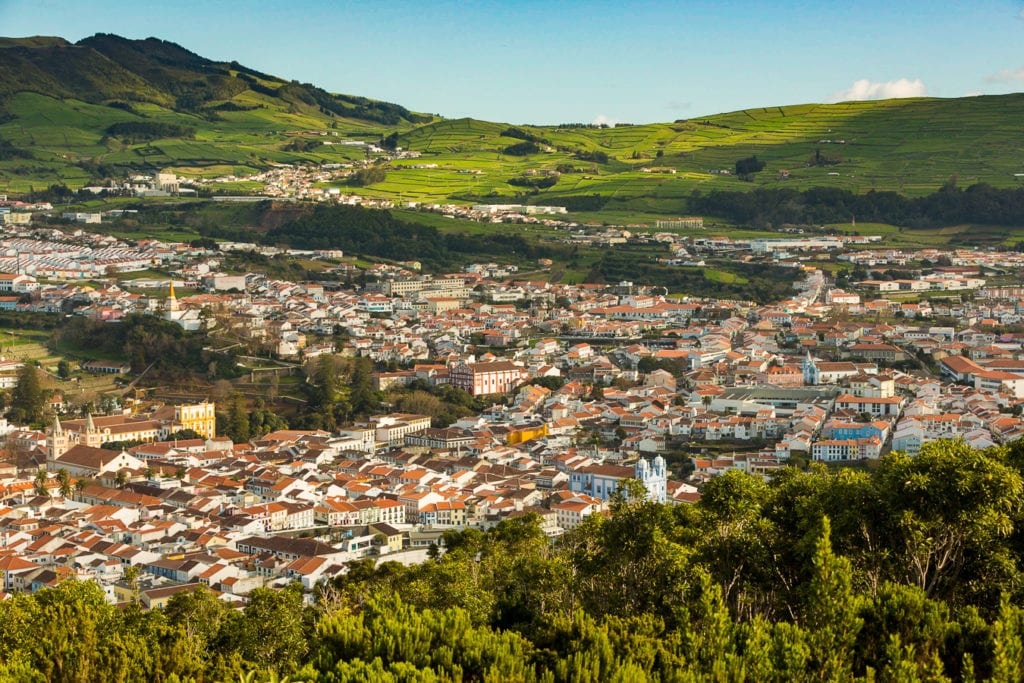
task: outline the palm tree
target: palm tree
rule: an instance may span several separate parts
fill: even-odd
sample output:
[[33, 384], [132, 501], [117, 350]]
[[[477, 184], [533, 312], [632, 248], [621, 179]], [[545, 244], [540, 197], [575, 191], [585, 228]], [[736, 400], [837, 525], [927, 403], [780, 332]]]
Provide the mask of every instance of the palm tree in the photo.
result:
[[128, 475], [126, 470], [122, 469], [117, 472], [115, 479], [116, 484], [118, 488], [123, 488], [128, 482]]
[[57, 474], [57, 478], [60, 484], [60, 488], [59, 489], [62, 497], [66, 499], [70, 498], [74, 490], [74, 487], [69, 472], [64, 468], [60, 468]]
[[41, 496], [49, 496], [49, 491], [47, 487], [48, 475], [47, 471], [45, 467], [38, 467], [35, 478], [35, 492]]

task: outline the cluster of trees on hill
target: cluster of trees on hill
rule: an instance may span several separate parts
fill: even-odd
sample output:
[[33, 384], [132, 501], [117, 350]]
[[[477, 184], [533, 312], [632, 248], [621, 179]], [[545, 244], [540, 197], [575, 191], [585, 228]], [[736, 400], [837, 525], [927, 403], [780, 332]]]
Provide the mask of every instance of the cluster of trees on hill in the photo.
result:
[[363, 187], [383, 182], [386, 178], [386, 170], [384, 165], [372, 165], [360, 169], [351, 174], [348, 178], [348, 183], [354, 186]]
[[170, 379], [187, 377], [191, 373], [209, 374], [211, 379], [228, 379], [238, 376], [234, 351], [222, 353], [206, 350], [209, 340], [203, 332], [187, 333], [178, 324], [150, 315], [136, 313], [125, 317], [120, 323], [115, 325], [94, 321], [82, 316], [72, 316], [56, 329], [48, 342], [50, 349], [81, 349], [105, 357], [126, 358], [135, 374], [148, 369], [151, 375]]
[[[571, 249], [564, 247], [535, 244], [516, 234], [486, 234], [440, 233], [435, 227], [396, 219], [390, 212], [347, 206], [318, 206], [312, 212], [267, 231], [261, 238], [262, 242], [269, 245], [285, 243], [300, 249], [341, 249], [348, 252], [395, 260], [418, 260], [430, 271], [443, 270], [460, 265], [473, 256], [504, 257], [518, 260], [565, 257]], [[211, 237], [229, 237], [219, 228], [212, 226], [203, 231]]]
[[293, 81], [276, 88], [269, 88], [259, 83], [251, 70], [246, 72], [238, 72], [237, 77], [245, 80], [250, 88], [257, 92], [271, 96], [318, 106], [324, 113], [345, 117], [361, 119], [391, 126], [399, 124], [404, 120], [414, 123], [426, 123], [432, 120], [430, 116], [414, 114], [402, 106], [391, 103], [371, 100], [363, 97], [330, 93], [312, 84]]
[[507, 181], [509, 185], [538, 189], [546, 189], [552, 187], [557, 184], [559, 179], [557, 175], [538, 175], [526, 175], [514, 176]]
[[911, 198], [890, 191], [859, 194], [844, 189], [820, 187], [801, 191], [789, 189], [756, 189], [749, 192], [716, 190], [705, 194], [695, 190], [689, 199], [689, 209], [696, 213], [724, 218], [740, 224], [752, 225], [815, 224], [850, 221], [853, 216], [859, 221], [888, 223], [912, 228], [936, 227], [972, 223], [991, 225], [1024, 225], [1024, 188], [996, 188], [984, 183], [974, 184], [963, 190], [951, 182], [935, 192], [923, 197]]
[[[1024, 447], [1001, 447], [978, 453], [959, 442], [935, 442], [915, 457], [888, 456], [876, 472], [787, 469], [770, 484], [736, 470], [709, 482], [698, 505], [675, 507], [642, 501], [637, 481], [614, 497], [611, 517], [596, 514], [552, 545], [534, 515], [505, 522], [486, 533], [475, 530], [445, 532], [445, 553], [412, 567], [369, 559], [349, 564], [349, 572], [319, 587], [307, 606], [298, 587], [254, 590], [245, 609], [235, 610], [203, 588], [173, 596], [166, 609], [144, 612], [134, 603], [120, 609], [106, 603], [94, 583], [70, 581], [31, 596], [18, 595], [0, 603], [0, 681], [165, 680], [278, 680], [285, 675], [303, 681], [772, 681], [1019, 681], [1024, 679], [1024, 610], [1021, 606]], [[137, 570], [129, 568], [125, 582], [135, 586]]]
[[602, 164], [608, 163], [609, 158], [606, 152], [599, 150], [579, 150], [574, 153], [574, 157], [577, 159], [587, 161], [591, 161]]
[[735, 161], [735, 172], [738, 177], [743, 180], [748, 180], [752, 179], [753, 174], [760, 172], [766, 167], [766, 162], [758, 159], [756, 155]]
[[111, 124], [106, 130], [107, 135], [119, 138], [130, 143], [140, 142], [163, 138], [194, 138], [195, 132], [194, 128], [168, 123], [149, 121], [128, 121]]
[[833, 166], [841, 164], [843, 160], [841, 155], [835, 155], [823, 154], [820, 149], [816, 149], [814, 155], [810, 157], [807, 163], [810, 166], [824, 167], [825, 166]]
[[562, 129], [603, 129], [612, 127], [604, 123], [596, 124], [598, 123], [587, 123], [577, 122], [575, 123], [564, 123], [558, 124], [557, 128]]
[[19, 159], [33, 159], [31, 151], [17, 147], [7, 140], [0, 138], [0, 161], [14, 160]]
[[321, 140], [312, 138], [299, 138], [290, 141], [282, 147], [283, 151], [298, 152], [311, 152], [322, 146], [323, 142]]
[[279, 97], [278, 88], [267, 86], [262, 83], [255, 77], [248, 73], [242, 72], [236, 74], [237, 78], [246, 82], [248, 88], [255, 92], [271, 97]]
[[613, 283], [625, 280], [636, 281], [667, 288], [672, 292], [686, 293], [694, 296], [725, 297], [764, 303], [785, 299], [796, 294], [794, 285], [800, 274], [793, 269], [758, 263], [727, 263], [719, 266], [724, 270], [739, 276], [734, 282], [725, 282], [706, 278], [703, 269], [663, 265], [647, 260], [627, 249], [605, 251], [600, 260], [592, 266], [587, 276], [587, 282], [604, 283]]
[[540, 146], [535, 142], [529, 141], [525, 141], [504, 147], [502, 151], [505, 154], [513, 156], [525, 156], [539, 153], [541, 150]]
[[549, 145], [552, 143], [548, 139], [528, 132], [518, 127], [510, 127], [502, 131], [501, 136], [514, 138], [535, 143]]
[[379, 394], [374, 391], [372, 378], [373, 366], [368, 358], [344, 360], [335, 356], [322, 356], [306, 368], [306, 383], [309, 411], [302, 416], [297, 424], [306, 429], [322, 429], [335, 430], [338, 426], [359, 418], [367, 417], [379, 408]]
[[217, 401], [218, 409], [216, 415], [216, 433], [231, 438], [234, 443], [245, 443], [252, 439], [257, 439], [272, 431], [289, 428], [289, 423], [261, 399], [256, 399], [250, 407], [242, 395], [234, 392]]
[[560, 173], [564, 174], [581, 173], [598, 173], [598, 168], [595, 166], [588, 166], [570, 163], [561, 163], [556, 166], [556, 170]]

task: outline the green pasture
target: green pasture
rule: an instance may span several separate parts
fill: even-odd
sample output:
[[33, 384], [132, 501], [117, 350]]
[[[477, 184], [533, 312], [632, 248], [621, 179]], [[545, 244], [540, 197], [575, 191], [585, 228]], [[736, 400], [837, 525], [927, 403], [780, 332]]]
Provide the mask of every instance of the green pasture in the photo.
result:
[[[589, 223], [634, 224], [653, 227], [658, 219], [688, 214], [688, 199], [694, 191], [835, 187], [857, 192], [894, 191], [911, 197], [930, 193], [953, 178], [962, 187], [981, 181], [1000, 188], [1023, 185], [1013, 174], [1024, 172], [1024, 138], [1019, 132], [1024, 115], [1024, 94], [948, 99], [925, 98], [756, 108], [668, 123], [602, 128], [514, 126], [543, 147], [539, 153], [516, 157], [504, 151], [523, 140], [509, 134], [509, 124], [464, 118], [393, 127], [326, 115], [313, 105], [289, 103], [248, 90], [226, 101], [247, 109], [239, 111], [222, 110], [205, 117], [174, 111], [152, 103], [132, 104], [135, 111], [24, 92], [12, 96], [8, 108], [13, 118], [0, 126], [0, 137], [31, 153], [33, 158], [0, 160], [0, 193], [20, 193], [57, 183], [79, 188], [97, 180], [92, 169], [99, 163], [127, 169], [172, 169], [181, 174], [208, 177], [250, 174], [276, 163], [318, 164], [362, 159], [362, 149], [336, 144], [347, 138], [374, 140], [397, 131], [401, 147], [421, 153], [421, 158], [391, 163], [385, 181], [356, 191], [366, 196], [429, 203], [524, 202], [544, 204], [598, 196], [604, 208], [571, 214], [571, 218]], [[970, 227], [939, 234], [859, 222], [832, 226], [841, 231], [884, 236], [884, 246], [928, 246], [940, 243], [1003, 247], [1024, 240], [1024, 229]], [[131, 141], [110, 138], [104, 133], [111, 124], [130, 121], [174, 124], [195, 129], [194, 137]], [[560, 167], [574, 171], [561, 173], [555, 186], [539, 191], [510, 184], [509, 180], [533, 171], [553, 171]], [[752, 155], [766, 161], [767, 168], [745, 183], [731, 173], [737, 160]], [[285, 150], [302, 133], [315, 133], [324, 144], [303, 152]], [[259, 191], [259, 184], [242, 181], [217, 186], [229, 192]], [[739, 234], [710, 220], [706, 234]], [[596, 153], [608, 156], [603, 162], [575, 158]], [[643, 172], [652, 167], [675, 169], [675, 174]], [[411, 168], [420, 163], [438, 164], [438, 168]]]

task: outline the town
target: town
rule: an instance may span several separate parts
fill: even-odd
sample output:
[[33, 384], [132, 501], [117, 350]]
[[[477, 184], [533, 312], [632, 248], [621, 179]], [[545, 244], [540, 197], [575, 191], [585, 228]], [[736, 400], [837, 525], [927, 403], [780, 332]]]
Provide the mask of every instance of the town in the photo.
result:
[[[127, 360], [82, 359], [58, 371], [4, 346], [0, 388], [16, 392], [28, 373], [43, 373], [49, 382], [41, 425], [4, 420], [5, 458], [0, 464], [3, 591], [33, 592], [73, 576], [98, 582], [112, 604], [138, 594], [144, 607], [162, 607], [175, 594], [204, 584], [228, 601], [244, 603], [250, 590], [299, 583], [307, 590], [346, 571], [351, 560], [420, 564], [438, 550], [446, 530], [493, 527], [505, 520], [534, 514], [551, 540], [604, 513], [633, 480], [647, 500], [693, 505], [706, 481], [734, 469], [767, 479], [787, 466], [869, 467], [891, 450], [915, 454], [930, 440], [959, 439], [977, 450], [1024, 437], [1024, 288], [1011, 284], [1024, 262], [1022, 253], [973, 249], [899, 250], [870, 237], [802, 236], [747, 240], [679, 236], [672, 228], [700, 226], [693, 216], [646, 232], [620, 228], [581, 229], [558, 237], [608, 244], [662, 243], [665, 264], [691, 265], [716, 252], [788, 266], [799, 272], [797, 296], [768, 304], [709, 297], [670, 297], [640, 282], [571, 285], [521, 277], [512, 263], [471, 263], [459, 272], [423, 275], [417, 263], [374, 263], [357, 286], [343, 284], [353, 267], [338, 250], [292, 252], [246, 243], [220, 243], [214, 248], [149, 239], [133, 242], [86, 231], [90, 224], [123, 216], [66, 215], [63, 227], [33, 220], [54, 207], [5, 204], [0, 242], [0, 310], [12, 315], [55, 314], [114, 326], [139, 313], [244, 349], [250, 386], [285, 392], [283, 379], [308, 385], [327, 358], [368, 360], [376, 410], [362, 418], [317, 429], [269, 428], [239, 439], [218, 430], [218, 413], [246, 398], [221, 386], [178, 397], [147, 393]], [[336, 266], [335, 280], [302, 283], [222, 270], [226, 254], [252, 251], [324, 260]], [[478, 408], [447, 419], [406, 407], [446, 391], [471, 399]], [[83, 377], [114, 376], [104, 400], [80, 400]], [[858, 270], [829, 271], [822, 266], [843, 261]], [[167, 277], [129, 277], [155, 268]]]

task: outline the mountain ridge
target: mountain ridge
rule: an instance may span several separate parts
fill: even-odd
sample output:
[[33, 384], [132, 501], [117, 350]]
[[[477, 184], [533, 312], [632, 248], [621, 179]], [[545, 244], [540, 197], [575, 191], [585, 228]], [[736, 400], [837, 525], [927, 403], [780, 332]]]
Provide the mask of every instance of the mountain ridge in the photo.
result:
[[176, 43], [157, 38], [129, 39], [112, 34], [99, 33], [73, 43], [57, 37], [0, 38], [0, 68], [8, 75], [0, 85], [0, 109], [13, 94], [26, 91], [71, 98], [94, 104], [106, 104], [114, 101], [147, 102], [187, 113], [202, 112], [206, 104], [234, 97], [250, 89], [295, 104], [315, 104], [334, 113], [387, 125], [422, 122], [431, 118], [416, 114], [399, 105], [325, 91], [315, 86], [268, 75], [233, 62], [218, 62], [201, 56]]

